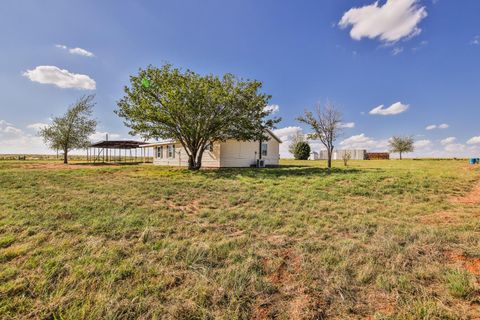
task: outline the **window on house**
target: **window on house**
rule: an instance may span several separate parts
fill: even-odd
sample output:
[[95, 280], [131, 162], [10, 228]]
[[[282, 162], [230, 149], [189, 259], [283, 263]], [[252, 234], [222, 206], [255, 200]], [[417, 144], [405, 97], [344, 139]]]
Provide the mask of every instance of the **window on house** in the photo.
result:
[[268, 144], [266, 143], [262, 143], [261, 148], [261, 152], [262, 156], [267, 156], [268, 154], [267, 149], [268, 151]]
[[162, 159], [163, 157], [163, 146], [159, 146], [161, 147], [157, 147], [157, 158], [158, 158]]
[[168, 154], [168, 158], [175, 158], [175, 145], [168, 145], [168, 150], [167, 148], [168, 152], [167, 150]]

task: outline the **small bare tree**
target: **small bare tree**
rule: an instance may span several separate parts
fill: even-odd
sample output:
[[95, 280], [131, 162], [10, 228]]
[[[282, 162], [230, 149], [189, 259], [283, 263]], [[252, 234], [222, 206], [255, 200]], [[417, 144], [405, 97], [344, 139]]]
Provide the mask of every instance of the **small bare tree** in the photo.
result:
[[296, 132], [292, 139], [290, 144], [289, 147], [289, 151], [291, 154], [295, 154], [295, 150], [298, 143], [303, 142], [305, 142], [305, 138], [303, 134], [299, 132]]
[[309, 125], [314, 132], [307, 137], [310, 139], [318, 139], [326, 147], [328, 160], [327, 161], [327, 166], [330, 170], [332, 163], [332, 156], [334, 148], [334, 143], [340, 134], [341, 130], [342, 114], [333, 104], [327, 103], [323, 109], [319, 103], [315, 109], [315, 114], [309, 111], [305, 111], [304, 115], [297, 118], [298, 121]]
[[402, 159], [402, 155], [403, 153], [412, 152], [414, 151], [414, 141], [413, 137], [409, 136], [403, 136], [405, 137], [397, 136], [393, 136], [389, 141], [390, 151], [399, 153], [399, 157], [401, 161]]
[[345, 150], [343, 154], [342, 155], [343, 163], [344, 161], [344, 166], [348, 166], [348, 162], [351, 158], [351, 156], [352, 156], [350, 151]]

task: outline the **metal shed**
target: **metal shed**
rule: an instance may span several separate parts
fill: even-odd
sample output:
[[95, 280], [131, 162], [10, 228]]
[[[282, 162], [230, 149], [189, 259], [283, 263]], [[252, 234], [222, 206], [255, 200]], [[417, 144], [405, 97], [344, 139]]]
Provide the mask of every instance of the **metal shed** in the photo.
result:
[[90, 162], [145, 162], [149, 156], [148, 151], [140, 147], [146, 143], [144, 142], [125, 140], [114, 140], [110, 141], [107, 140], [91, 144], [87, 149], [87, 161]]

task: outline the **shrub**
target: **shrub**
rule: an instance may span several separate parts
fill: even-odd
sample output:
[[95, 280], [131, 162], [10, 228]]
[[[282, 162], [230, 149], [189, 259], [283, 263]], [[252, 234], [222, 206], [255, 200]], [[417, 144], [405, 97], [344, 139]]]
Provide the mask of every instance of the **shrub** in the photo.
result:
[[306, 160], [308, 159], [310, 155], [311, 149], [308, 143], [304, 141], [300, 142], [299, 142], [295, 145], [294, 152], [294, 158], [297, 160]]

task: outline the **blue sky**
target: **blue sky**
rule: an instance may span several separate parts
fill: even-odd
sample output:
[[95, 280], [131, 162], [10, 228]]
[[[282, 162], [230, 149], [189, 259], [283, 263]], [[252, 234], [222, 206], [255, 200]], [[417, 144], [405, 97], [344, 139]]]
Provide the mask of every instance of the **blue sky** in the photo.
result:
[[[271, 104], [278, 105], [277, 115], [283, 118], [277, 132], [285, 142], [282, 148], [283, 155], [294, 132], [304, 129], [294, 119], [306, 108], [312, 109], [318, 102], [332, 101], [343, 112], [345, 123], [351, 123], [337, 142], [337, 148], [364, 148], [381, 151], [387, 149], [386, 143], [392, 135], [414, 135], [417, 142], [416, 156], [480, 156], [480, 18], [480, 2], [476, 0], [406, 0], [370, 1], [358, 0], [286, 1], [271, 0], [159, 1], [128, 1], [2, 0], [0, 4], [0, 38], [2, 42], [0, 53], [0, 152], [47, 152], [41, 141], [35, 134], [36, 129], [43, 124], [48, 124], [50, 116], [63, 113], [70, 104], [83, 94], [95, 93], [97, 103], [95, 114], [100, 123], [95, 140], [108, 131], [112, 137], [127, 137], [128, 130], [113, 112], [130, 75], [149, 64], [158, 65], [167, 62], [202, 73], [222, 74], [228, 72], [247, 78], [254, 78], [264, 82], [264, 91], [272, 95]], [[314, 148], [321, 148], [314, 141]]]

